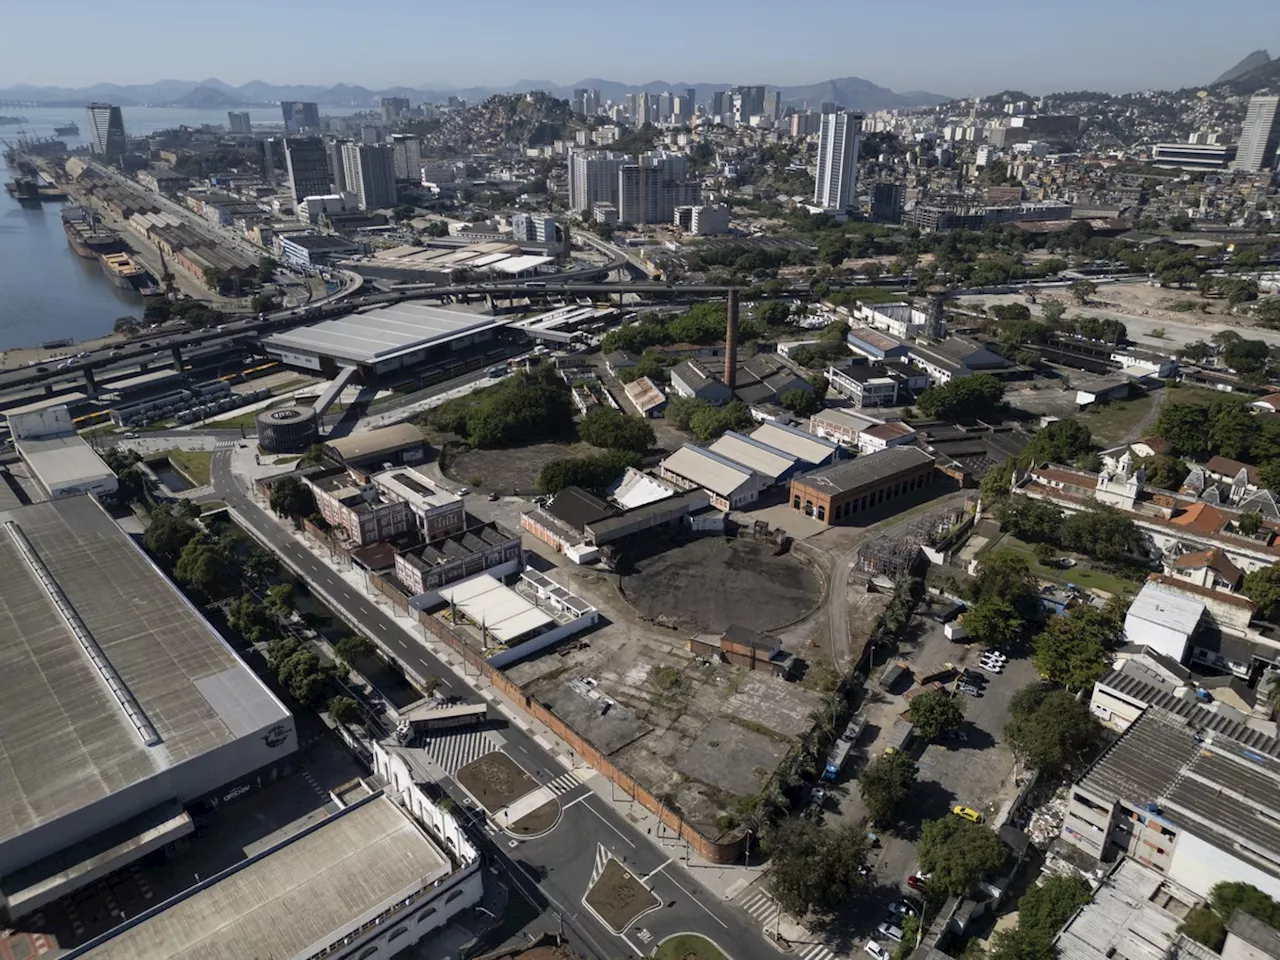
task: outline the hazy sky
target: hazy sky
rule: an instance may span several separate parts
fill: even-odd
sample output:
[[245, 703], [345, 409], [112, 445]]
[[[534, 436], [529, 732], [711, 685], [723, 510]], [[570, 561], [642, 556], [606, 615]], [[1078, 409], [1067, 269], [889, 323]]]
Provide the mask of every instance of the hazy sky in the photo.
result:
[[220, 0], [208, 4], [185, 0], [61, 0], [56, 9], [30, 1], [6, 4], [0, 34], [0, 87], [21, 83], [70, 86], [216, 77], [236, 85], [256, 78], [274, 83], [358, 83], [368, 87], [502, 85], [529, 78], [563, 84], [594, 76], [625, 82], [668, 81], [804, 84], [854, 75], [897, 90], [920, 89], [955, 96], [1017, 88], [1036, 93], [1082, 89], [1117, 91], [1188, 86], [1208, 82], [1256, 47], [1280, 54], [1279, 0], [1078, 0], [1047, 3], [1022, 0], [633, 0], [371, 0]]

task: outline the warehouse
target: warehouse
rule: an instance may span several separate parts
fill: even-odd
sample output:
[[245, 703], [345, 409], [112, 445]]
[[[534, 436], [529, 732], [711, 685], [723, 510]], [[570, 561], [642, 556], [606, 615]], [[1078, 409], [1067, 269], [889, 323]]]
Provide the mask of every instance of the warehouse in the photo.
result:
[[750, 434], [750, 439], [787, 453], [798, 459], [806, 469], [824, 466], [841, 459], [842, 455], [839, 444], [813, 435], [799, 429], [775, 422], [769, 422], [763, 424]]
[[762, 491], [770, 485], [769, 479], [741, 464], [703, 448], [687, 443], [662, 461], [659, 468], [660, 476], [684, 490], [701, 488], [711, 495], [713, 505], [722, 510], [735, 509], [756, 501]]
[[797, 457], [733, 431], [728, 431], [710, 445], [709, 450], [713, 453], [732, 461], [768, 479], [771, 486], [785, 481], [805, 467]]
[[335, 960], [393, 956], [444, 925], [483, 897], [479, 857], [452, 815], [419, 803], [415, 805], [428, 818], [425, 828], [384, 792], [373, 793], [358, 780], [354, 785], [363, 796], [339, 812], [212, 877], [69, 954], [94, 960], [190, 958], [234, 960], [244, 957], [324, 957]]
[[118, 480], [115, 473], [75, 430], [68, 408], [64, 405], [23, 414], [10, 414], [7, 420], [18, 453], [46, 497], [52, 500], [87, 493], [100, 497], [113, 496], [118, 488]]
[[341, 367], [356, 367], [364, 374], [382, 375], [398, 369], [412, 367], [432, 359], [442, 358], [493, 337], [508, 321], [487, 315], [413, 302], [405, 302], [345, 316], [271, 335], [262, 340], [266, 352], [288, 365], [333, 375]]
[[326, 442], [323, 449], [326, 456], [344, 466], [352, 466], [373, 462], [380, 464], [387, 461], [409, 464], [418, 463], [424, 459], [427, 445], [421, 430], [410, 421], [353, 434], [342, 438]]
[[893, 447], [792, 478], [790, 489], [792, 508], [829, 525], [852, 519], [864, 518], [879, 519], [886, 514], [879, 507], [887, 502], [905, 505], [907, 498], [917, 498], [920, 492], [937, 490], [937, 473], [934, 468], [935, 458], [918, 447]]
[[78, 496], [0, 513], [0, 560], [7, 577], [0, 599], [0, 659], [5, 665], [5, 703], [0, 715], [0, 852], [0, 914], [23, 916], [194, 831], [194, 821], [186, 806], [228, 786], [257, 783], [275, 773], [297, 747], [294, 720], [285, 707], [90, 496]]

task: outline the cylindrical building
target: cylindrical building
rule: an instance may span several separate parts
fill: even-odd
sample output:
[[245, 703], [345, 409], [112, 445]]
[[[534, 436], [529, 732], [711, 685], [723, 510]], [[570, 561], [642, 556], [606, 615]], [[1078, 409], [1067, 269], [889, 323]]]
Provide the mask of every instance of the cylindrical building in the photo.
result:
[[304, 450], [319, 441], [318, 419], [313, 406], [293, 406], [269, 409], [259, 413], [256, 419], [258, 443], [264, 451], [272, 453], [284, 453]]

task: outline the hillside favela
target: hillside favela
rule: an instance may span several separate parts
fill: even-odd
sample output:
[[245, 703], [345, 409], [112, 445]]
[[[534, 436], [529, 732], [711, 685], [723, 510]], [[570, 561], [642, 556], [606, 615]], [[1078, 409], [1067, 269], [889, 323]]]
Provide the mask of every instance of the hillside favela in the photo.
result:
[[647, 15], [618, 3], [433, 8], [392, 0], [368, 10], [370, 31], [330, 4], [202, 11], [138, 0], [108, 18], [75, 0], [61, 14], [81, 28], [49, 47], [48, 9], [13, 9], [0, 39], [0, 960], [1280, 960], [1280, 61], [1258, 45], [1280, 50], [1280, 8], [1256, 1], [1030, 8], [1000, 0], [914, 10], [803, 0], [797, 9], [723, 0]]

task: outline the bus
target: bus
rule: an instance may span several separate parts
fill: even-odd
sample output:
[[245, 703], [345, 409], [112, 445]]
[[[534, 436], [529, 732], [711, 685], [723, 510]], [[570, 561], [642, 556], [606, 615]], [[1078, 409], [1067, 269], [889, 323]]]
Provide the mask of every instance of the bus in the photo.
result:
[[406, 744], [416, 737], [444, 731], [451, 731], [471, 728], [485, 723], [487, 719], [487, 703], [437, 707], [428, 705], [412, 709], [402, 716], [397, 726], [396, 737], [401, 744]]

